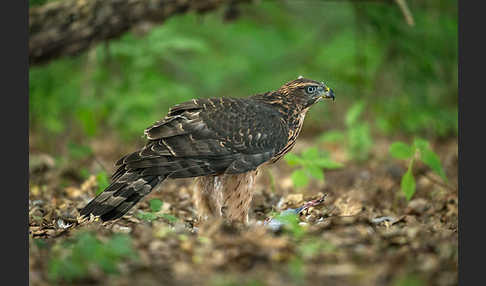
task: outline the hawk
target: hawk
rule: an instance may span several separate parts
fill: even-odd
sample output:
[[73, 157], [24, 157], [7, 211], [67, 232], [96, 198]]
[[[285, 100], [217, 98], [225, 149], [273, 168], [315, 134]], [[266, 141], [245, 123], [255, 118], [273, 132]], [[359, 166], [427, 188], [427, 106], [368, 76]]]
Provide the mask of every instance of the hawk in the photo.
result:
[[286, 83], [276, 90], [243, 98], [218, 98], [196, 99], [178, 104], [172, 107], [165, 118], [156, 122], [145, 130], [147, 141], [144, 147], [137, 151], [123, 157], [116, 162], [117, 169], [112, 176], [111, 183], [106, 189], [87, 204], [80, 212], [81, 217], [93, 215], [98, 216], [104, 221], [114, 220], [121, 217], [160, 183], [169, 178], [196, 178], [197, 182], [194, 194], [195, 204], [199, 218], [221, 217], [228, 221], [248, 223], [248, 214], [252, 197], [252, 189], [259, 167], [267, 163], [274, 163], [292, 149], [301, 130], [306, 113], [311, 106], [323, 99], [334, 99], [334, 91], [321, 82], [300, 77], [295, 80]]

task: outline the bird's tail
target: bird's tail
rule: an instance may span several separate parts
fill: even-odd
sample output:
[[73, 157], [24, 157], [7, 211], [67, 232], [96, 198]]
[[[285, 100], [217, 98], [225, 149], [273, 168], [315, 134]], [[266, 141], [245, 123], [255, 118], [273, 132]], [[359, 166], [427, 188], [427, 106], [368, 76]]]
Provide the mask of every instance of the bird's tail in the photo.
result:
[[95, 216], [100, 216], [101, 220], [106, 221], [117, 219], [129, 211], [135, 204], [152, 191], [152, 189], [166, 178], [166, 176], [154, 175], [144, 175], [141, 170], [136, 171], [134, 170], [119, 174], [115, 173], [112, 183], [101, 193], [88, 203], [80, 212], [81, 217], [89, 217], [91, 213]]

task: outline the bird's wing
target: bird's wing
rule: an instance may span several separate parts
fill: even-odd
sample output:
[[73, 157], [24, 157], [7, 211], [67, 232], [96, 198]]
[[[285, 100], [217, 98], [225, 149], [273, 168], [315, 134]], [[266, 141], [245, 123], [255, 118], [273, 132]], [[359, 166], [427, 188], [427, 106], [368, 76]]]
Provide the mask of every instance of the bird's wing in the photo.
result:
[[150, 175], [168, 174], [171, 178], [192, 177], [223, 173], [242, 173], [254, 169], [272, 158], [274, 154], [284, 147], [288, 139], [286, 126], [277, 112], [263, 103], [248, 99], [218, 98], [214, 99], [201, 99], [185, 102], [172, 107], [165, 118], [153, 124], [144, 131], [149, 140], [143, 149], [128, 155], [118, 161], [119, 170], [114, 174], [113, 179], [127, 171], [138, 169], [143, 169], [143, 174]]

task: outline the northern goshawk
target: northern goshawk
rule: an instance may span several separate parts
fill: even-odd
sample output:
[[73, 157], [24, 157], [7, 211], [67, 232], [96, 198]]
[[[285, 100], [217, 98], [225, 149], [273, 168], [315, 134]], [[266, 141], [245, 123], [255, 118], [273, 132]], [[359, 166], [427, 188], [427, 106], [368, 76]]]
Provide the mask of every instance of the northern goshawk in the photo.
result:
[[205, 218], [213, 216], [220, 217], [230, 221], [248, 222], [248, 214], [252, 197], [252, 187], [259, 167], [266, 163], [274, 163], [291, 150], [302, 127], [306, 113], [311, 106], [324, 98], [334, 100], [334, 92], [323, 83], [301, 77], [286, 83], [277, 90], [255, 95], [245, 98], [218, 98], [196, 99], [173, 106], [166, 117], [146, 129], [145, 134], [148, 140], [143, 148], [122, 158], [116, 163], [117, 169], [112, 176], [111, 184], [80, 211], [81, 217], [98, 216], [104, 221], [113, 220], [122, 216], [144, 197], [156, 186], [167, 178], [182, 178], [197, 177], [197, 188], [194, 192], [196, 208], [200, 217]]

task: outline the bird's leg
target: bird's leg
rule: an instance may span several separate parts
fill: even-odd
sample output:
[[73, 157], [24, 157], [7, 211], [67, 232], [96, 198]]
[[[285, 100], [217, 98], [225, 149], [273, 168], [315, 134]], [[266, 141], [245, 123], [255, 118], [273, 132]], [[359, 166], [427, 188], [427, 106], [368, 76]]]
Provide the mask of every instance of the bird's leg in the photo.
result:
[[252, 196], [252, 188], [258, 171], [255, 170], [241, 174], [229, 175], [223, 175], [221, 180], [223, 185], [223, 201], [222, 214], [225, 219], [231, 221], [240, 222], [247, 225], [249, 220], [248, 217]]
[[195, 204], [199, 218], [204, 220], [210, 218], [221, 217], [230, 222], [239, 222], [248, 225], [250, 204], [252, 199], [252, 188], [258, 171], [257, 170], [239, 174], [225, 174], [217, 176], [209, 176], [197, 178], [196, 187], [194, 194]]
[[217, 176], [206, 176], [196, 178], [196, 187], [194, 191], [194, 199], [195, 205], [199, 219], [205, 220], [216, 217], [221, 217], [222, 215], [221, 208], [222, 210], [222, 199], [221, 184]]

